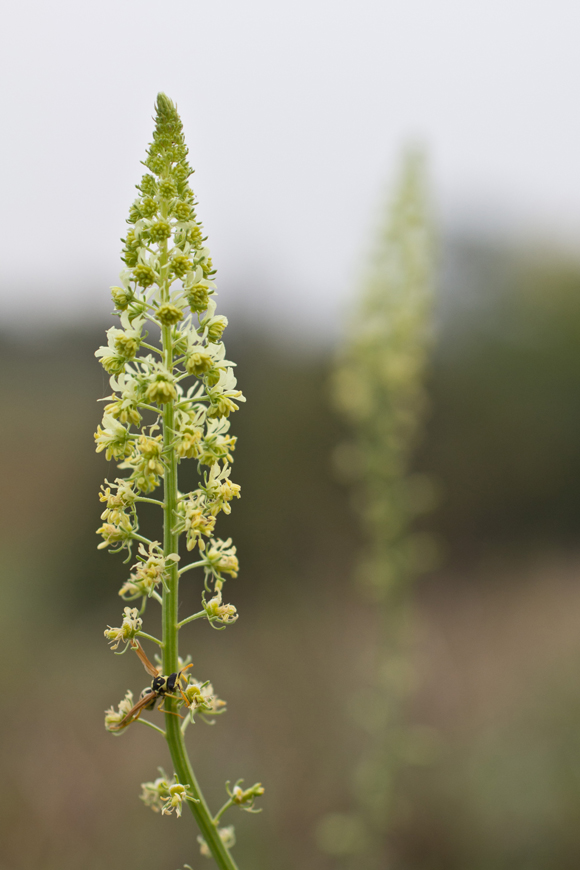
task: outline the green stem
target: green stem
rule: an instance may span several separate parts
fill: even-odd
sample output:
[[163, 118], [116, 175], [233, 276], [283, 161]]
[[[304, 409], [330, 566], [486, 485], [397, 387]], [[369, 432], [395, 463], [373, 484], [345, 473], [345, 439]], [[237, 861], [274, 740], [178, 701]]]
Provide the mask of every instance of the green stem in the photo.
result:
[[214, 825], [218, 823], [221, 817], [234, 803], [233, 799], [231, 799], [226, 802], [218, 812], [214, 818]]
[[164, 737], [166, 737], [165, 731], [153, 723], [140, 717], [137, 721], [144, 725], [148, 726], [159, 733]]
[[163, 647], [163, 642], [151, 635], [142, 631], [138, 631], [136, 635], [136, 636], [145, 638], [155, 643], [161, 647]]
[[178, 629], [182, 628], [185, 625], [193, 621], [207, 616], [206, 612], [207, 611], [203, 610], [179, 622], [177, 626]]
[[[168, 711], [166, 715], [166, 738], [178, 781], [188, 786], [191, 794], [197, 802], [187, 802], [214, 859], [220, 870], [237, 870], [237, 866], [221, 839], [209, 809], [196, 779], [186, 748], [178, 717], [171, 714], [176, 712], [176, 700], [167, 696], [165, 702]], [[168, 560], [167, 579], [163, 593], [162, 623], [163, 629], [163, 667], [165, 675], [178, 672], [178, 595], [179, 575], [176, 562]], [[179, 536], [174, 530], [178, 497], [177, 474], [177, 458], [173, 447], [168, 447], [166, 455], [166, 468], [164, 478], [164, 557], [178, 552]], [[163, 326], [162, 337], [165, 365], [170, 372], [173, 368], [173, 353], [171, 327]], [[174, 402], [164, 404], [163, 415], [164, 438], [174, 430]], [[169, 299], [169, 283], [166, 279], [162, 291], [162, 303]], [[161, 269], [167, 271], [167, 251], [165, 247], [160, 259]]]
[[161, 354], [160, 349], [156, 347], [145, 342], [141, 342], [141, 346], [153, 351], [158, 354]]
[[186, 572], [192, 569], [203, 566], [207, 564], [207, 560], [205, 559], [194, 563], [191, 563], [180, 569], [179, 569], [178, 573], [180, 576]]
[[131, 536], [132, 539], [143, 543], [149, 545], [153, 543], [152, 541], [145, 537], [141, 535], [136, 533], [132, 533]]

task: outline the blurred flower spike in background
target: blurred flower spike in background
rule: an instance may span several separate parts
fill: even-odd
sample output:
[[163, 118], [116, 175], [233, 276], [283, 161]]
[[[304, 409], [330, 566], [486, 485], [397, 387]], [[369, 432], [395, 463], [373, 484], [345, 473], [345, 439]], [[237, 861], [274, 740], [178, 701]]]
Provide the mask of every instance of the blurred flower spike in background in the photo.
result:
[[426, 409], [425, 378], [431, 344], [434, 273], [433, 231], [425, 187], [423, 157], [412, 150], [405, 155], [398, 185], [358, 300], [354, 300], [348, 311], [345, 340], [334, 375], [335, 403], [348, 425], [353, 437], [338, 448], [336, 455], [338, 470], [353, 488], [353, 506], [363, 527], [364, 543], [357, 566], [357, 582], [373, 603], [373, 618], [377, 625], [377, 645], [371, 671], [355, 705], [359, 727], [363, 728], [362, 750], [354, 776], [354, 799], [358, 808], [350, 815], [332, 813], [320, 822], [317, 839], [325, 852], [342, 856], [352, 868], [383, 869], [390, 853], [389, 836], [397, 809], [397, 771], [405, 763], [406, 745], [415, 738], [405, 720], [405, 702], [413, 683], [410, 660], [412, 581], [429, 563], [431, 544], [412, 530], [412, 522], [416, 515], [432, 506], [430, 480], [411, 474], [411, 459], [422, 432]]

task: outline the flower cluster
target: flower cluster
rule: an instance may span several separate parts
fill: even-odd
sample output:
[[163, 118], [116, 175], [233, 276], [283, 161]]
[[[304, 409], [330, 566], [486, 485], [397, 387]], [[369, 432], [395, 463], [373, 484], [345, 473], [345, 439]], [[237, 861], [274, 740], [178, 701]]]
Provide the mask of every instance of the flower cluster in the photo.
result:
[[166, 562], [174, 562], [179, 561], [179, 555], [170, 553], [166, 560], [158, 542], [150, 542], [147, 548], [140, 542], [138, 549], [138, 561], [133, 567], [129, 578], [120, 589], [119, 595], [126, 600], [132, 600], [139, 597], [150, 597], [156, 589], [164, 580], [166, 569]]
[[202, 683], [190, 676], [187, 684], [183, 690], [183, 695], [184, 705], [188, 708], [190, 721], [193, 722], [195, 715], [200, 714], [203, 718], [205, 714], [214, 715], [218, 715], [226, 711], [226, 702], [218, 698], [214, 693], [212, 684], [208, 681]]
[[220, 588], [212, 599], [208, 601], [203, 601], [204, 610], [209, 621], [212, 622], [218, 622], [222, 624], [228, 624], [234, 622], [238, 619], [238, 615], [236, 607], [230, 604], [224, 604], [222, 601], [222, 593]]
[[226, 784], [226, 789], [233, 805], [235, 805], [248, 812], [260, 812], [260, 810], [253, 809], [256, 797], [263, 795], [265, 790], [261, 783], [257, 783], [247, 789], [240, 787], [243, 780], [239, 779], [232, 789], [229, 788], [229, 783]]
[[[213, 538], [218, 513], [230, 513], [232, 500], [240, 497], [240, 487], [230, 480], [236, 438], [229, 434], [230, 416], [244, 399], [235, 382], [234, 363], [227, 359], [222, 339], [228, 319], [216, 313], [214, 269], [188, 179], [191, 174], [179, 118], [171, 101], [160, 94], [157, 105], [158, 119], [154, 140], [144, 162], [147, 170], [137, 187], [139, 195], [131, 207], [123, 253], [126, 268], [121, 272], [120, 285], [112, 288], [112, 298], [120, 323], [107, 331], [107, 343], [95, 352], [110, 377], [111, 392], [95, 437], [97, 451], [116, 461], [127, 476], [107, 485], [101, 497], [107, 504], [98, 533], [104, 538], [99, 547], [129, 548], [139, 536], [135, 504], [160, 487], [167, 470], [168, 450], [173, 450], [178, 460], [196, 459], [200, 475], [199, 485], [193, 492], [180, 494], [177, 509], [177, 532], [185, 533], [188, 550], [199, 548], [207, 563], [207, 573], [221, 585], [225, 576], [237, 576], [238, 563], [232, 543]], [[146, 554], [120, 592], [127, 599], [150, 594], [164, 577], [160, 550]], [[162, 415], [168, 403], [174, 408], [172, 433], [160, 431]], [[149, 342], [148, 331], [160, 331], [166, 337], [159, 348]]]
[[104, 521], [97, 531], [103, 537], [103, 541], [98, 545], [99, 550], [114, 545], [121, 549], [129, 545], [138, 529], [138, 521], [135, 506], [137, 495], [130, 482], [124, 479], [117, 479], [113, 485], [106, 481], [107, 486], [101, 486], [100, 500], [106, 503], [106, 508], [101, 515], [101, 519]]
[[141, 783], [142, 792], [139, 798], [155, 812], [170, 816], [175, 811], [176, 816], [180, 818], [182, 811], [182, 805], [184, 800], [195, 801], [191, 793], [190, 787], [184, 785], [179, 782], [175, 773], [172, 781], [160, 767], [161, 776], [152, 782]]
[[124, 608], [124, 614], [121, 627], [117, 628], [108, 627], [104, 634], [107, 638], [113, 650], [117, 649], [120, 643], [128, 643], [135, 638], [141, 629], [142, 625], [142, 620], [139, 615], [139, 611], [135, 608], [127, 607]]
[[105, 711], [105, 728], [113, 733], [121, 733], [115, 730], [120, 723], [134, 706], [133, 693], [128, 689], [125, 696], [120, 702], [116, 711], [112, 706]]

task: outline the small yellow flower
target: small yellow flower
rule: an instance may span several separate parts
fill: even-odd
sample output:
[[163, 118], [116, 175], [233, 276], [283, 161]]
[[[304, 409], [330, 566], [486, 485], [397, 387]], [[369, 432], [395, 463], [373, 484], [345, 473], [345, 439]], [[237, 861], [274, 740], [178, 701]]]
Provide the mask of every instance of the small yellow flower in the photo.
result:
[[110, 414], [105, 414], [103, 418], [104, 428], [98, 426], [94, 437], [97, 445], [95, 451], [98, 453], [104, 450], [107, 461], [113, 458], [121, 459], [129, 454], [132, 448], [132, 443], [130, 435], [126, 428]]
[[[140, 562], [134, 565], [129, 579], [122, 586], [119, 595], [127, 600], [141, 596], [150, 596], [157, 586], [163, 581], [166, 568], [166, 560], [158, 542], [152, 542], [147, 550], [141, 542], [138, 549]], [[172, 561], [178, 561], [179, 557], [176, 553], [167, 557]]]
[[147, 402], [159, 404], [164, 404], [177, 399], [177, 391], [172, 379], [164, 373], [157, 373], [154, 378], [146, 389], [145, 396]]
[[175, 811], [176, 816], [180, 817], [182, 813], [182, 805], [184, 800], [196, 801], [191, 794], [190, 786], [185, 786], [178, 781], [176, 773], [172, 782], [160, 767], [162, 775], [154, 781], [141, 784], [142, 792], [140, 799], [155, 812], [159, 812], [163, 815], [170, 815]]
[[225, 541], [218, 539], [212, 540], [211, 546], [205, 551], [205, 557], [208, 568], [213, 571], [226, 573], [233, 577], [237, 576], [239, 569], [239, 563], [236, 555], [236, 547], [231, 545], [231, 537]]
[[172, 304], [167, 303], [157, 308], [156, 315], [160, 322], [165, 326], [174, 325], [184, 317], [183, 310]]
[[121, 720], [127, 715], [134, 705], [133, 696], [132, 692], [128, 690], [124, 698], [119, 703], [117, 711], [112, 706], [105, 711], [105, 728], [114, 733], [116, 728]]
[[185, 365], [187, 373], [199, 377], [211, 370], [214, 364], [212, 356], [206, 351], [202, 350], [199, 350], [189, 353], [185, 361]]
[[204, 604], [204, 609], [210, 620], [215, 620], [227, 624], [235, 622], [238, 618], [236, 607], [230, 604], [223, 604], [221, 591], [220, 589], [214, 597]]
[[117, 649], [120, 643], [127, 642], [135, 637], [141, 629], [142, 625], [142, 620], [139, 616], [139, 611], [135, 608], [131, 608], [128, 606], [124, 608], [124, 615], [122, 624], [120, 628], [113, 628], [109, 626], [107, 630], [103, 633], [110, 643], [113, 650]]

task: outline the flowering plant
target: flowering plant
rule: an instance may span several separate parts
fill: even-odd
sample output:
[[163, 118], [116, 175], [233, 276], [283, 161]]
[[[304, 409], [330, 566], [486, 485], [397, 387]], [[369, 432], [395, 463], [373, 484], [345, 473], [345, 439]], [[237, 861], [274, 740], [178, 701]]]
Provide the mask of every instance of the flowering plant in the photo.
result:
[[[229, 434], [230, 416], [245, 399], [235, 383], [234, 364], [226, 359], [222, 338], [228, 319], [216, 314], [214, 268], [195, 209], [196, 203], [188, 181], [191, 174], [181, 124], [175, 105], [163, 94], [157, 95], [154, 137], [144, 164], [148, 171], [138, 184], [139, 196], [131, 207], [123, 252], [125, 268], [111, 293], [120, 325], [107, 330], [107, 344], [95, 352], [110, 377], [111, 390], [95, 438], [98, 452], [102, 452], [126, 474], [101, 487], [103, 510], [99, 547], [126, 554], [126, 562], [135, 561], [118, 594], [136, 606], [125, 606], [121, 627], [110, 627], [104, 632], [113, 650], [134, 650], [153, 680], [136, 704], [130, 690], [117, 708], [106, 711], [105, 727], [117, 735], [137, 720], [165, 736], [176, 773], [143, 785], [142, 799], [157, 812], [180, 815], [185, 801], [200, 828], [201, 853], [211, 855], [222, 870], [236, 870], [230, 849], [235, 841], [233, 827], [218, 828], [218, 820], [231, 805], [247, 809], [264, 790], [259, 783], [244, 792], [236, 785], [225, 806], [212, 817], [194, 774], [185, 745], [185, 732], [196, 714], [215, 716], [225, 708], [210, 684], [185, 674], [192, 665], [178, 655], [179, 630], [194, 620], [204, 619], [220, 630], [238, 620], [236, 608], [222, 599], [226, 577], [236, 577], [240, 566], [231, 539], [221, 540], [213, 535], [219, 513], [230, 513], [232, 500], [240, 497], [240, 487], [230, 480], [236, 438]], [[178, 619], [178, 590], [181, 577], [194, 569], [203, 569], [200, 611], [183, 619]], [[143, 502], [157, 506], [163, 513], [163, 542], [147, 539], [139, 530], [138, 506]], [[151, 598], [162, 608], [162, 636], [160, 640], [142, 630], [145, 607]], [[183, 494], [178, 487], [178, 466], [185, 459], [197, 460], [198, 488]], [[164, 729], [141, 716], [158, 702], [165, 714]], [[188, 552], [197, 551], [197, 558], [180, 568], [179, 540], [183, 534]], [[156, 665], [149, 660], [140, 640], [154, 643], [161, 652]]]

